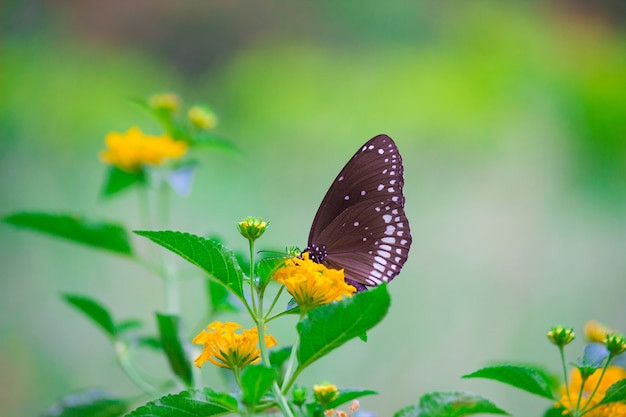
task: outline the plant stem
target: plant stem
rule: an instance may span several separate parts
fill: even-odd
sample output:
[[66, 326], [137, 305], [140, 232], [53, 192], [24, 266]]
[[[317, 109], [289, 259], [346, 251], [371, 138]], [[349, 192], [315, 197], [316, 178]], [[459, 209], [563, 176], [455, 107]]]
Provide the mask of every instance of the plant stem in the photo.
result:
[[[256, 320], [258, 332], [260, 354], [262, 362], [266, 367], [271, 367], [271, 364], [265, 343], [265, 322], [263, 310], [263, 294], [260, 292], [256, 312]], [[272, 390], [279, 407], [282, 412], [284, 417], [294, 417], [294, 415], [288, 403], [288, 402], [276, 381], [274, 381], [272, 385]], [[251, 251], [250, 259], [251, 263], [251, 279], [253, 271], [254, 259], [253, 243], [250, 247]], [[251, 296], [254, 302], [254, 290]]]
[[[255, 301], [255, 294], [256, 296], [254, 281], [254, 269], [255, 265], [254, 246], [254, 239], [249, 239], [250, 263], [250, 272], [249, 276], [250, 284], [250, 290], [252, 307], [252, 311], [262, 317], [262, 315], [257, 309]], [[259, 293], [259, 304], [261, 303], [260, 299], [261, 295]]]
[[566, 392], [570, 407], [573, 405], [571, 399], [570, 390], [568, 381], [567, 368], [565, 360], [564, 350], [563, 346], [559, 346], [559, 349], [561, 360], [564, 376], [564, 383], [566, 387]]
[[295, 377], [294, 368], [297, 361], [297, 351], [299, 347], [300, 339], [299, 333], [291, 350], [290, 356], [284, 378], [283, 385], [281, 388], [283, 392], [288, 392], [288, 391], [295, 381]]
[[[160, 248], [160, 257], [162, 268], [162, 274], [164, 281], [164, 298], [165, 312], [174, 315], [178, 315], [180, 311], [180, 300], [178, 279], [176, 269], [173, 263], [172, 254], [168, 252], [165, 248]], [[170, 201], [169, 196], [170, 194], [167, 182], [162, 181], [159, 188], [158, 212], [157, 225], [160, 229], [165, 230], [169, 228], [169, 207]]]
[[599, 387], [605, 373], [613, 356], [610, 352], [607, 360], [606, 363], [603, 368], [600, 376], [597, 383], [587, 401], [587, 402], [581, 411], [584, 411], [591, 402], [597, 391]]
[[270, 307], [265, 315], [266, 322], [268, 321], [267, 319], [271, 312], [275, 306], [277, 302], [285, 287], [283, 286], [281, 286], [274, 299]]
[[130, 359], [129, 352], [127, 345], [120, 341], [115, 341], [114, 346], [116, 354], [116, 358], [119, 365], [129, 378], [142, 390], [151, 397], [158, 397], [162, 394], [155, 387], [144, 379], [135, 368]]

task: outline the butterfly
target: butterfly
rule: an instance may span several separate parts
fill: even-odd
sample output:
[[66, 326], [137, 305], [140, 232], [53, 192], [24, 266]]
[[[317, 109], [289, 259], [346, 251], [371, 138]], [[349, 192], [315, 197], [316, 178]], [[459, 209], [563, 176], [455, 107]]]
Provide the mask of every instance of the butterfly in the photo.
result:
[[311, 260], [334, 269], [344, 269], [346, 282], [361, 291], [391, 280], [399, 274], [407, 259], [412, 240], [408, 221], [404, 209], [405, 199], [403, 193], [404, 180], [402, 159], [395, 143], [389, 136], [381, 134], [369, 140], [352, 157], [334, 180], [317, 210], [310, 232], [306, 249]]

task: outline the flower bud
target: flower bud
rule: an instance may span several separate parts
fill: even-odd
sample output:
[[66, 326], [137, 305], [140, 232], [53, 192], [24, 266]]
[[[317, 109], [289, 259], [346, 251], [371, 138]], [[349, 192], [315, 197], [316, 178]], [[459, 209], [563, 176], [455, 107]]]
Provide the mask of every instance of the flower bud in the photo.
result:
[[318, 384], [314, 385], [313, 389], [315, 397], [318, 403], [325, 407], [329, 403], [335, 399], [336, 399], [339, 394], [339, 392], [336, 386], [332, 384], [327, 383]]
[[241, 234], [248, 240], [253, 241], [261, 237], [270, 223], [267, 222], [258, 217], [248, 217], [238, 223], [238, 227]]
[[623, 335], [616, 333], [607, 333], [605, 339], [603, 342], [609, 351], [613, 356], [618, 355], [626, 351], [626, 340]]
[[188, 118], [192, 125], [197, 128], [203, 130], [210, 130], [216, 127], [218, 123], [218, 119], [216, 114], [211, 110], [205, 107], [198, 106], [194, 106], [189, 109], [188, 114]]
[[562, 326], [554, 326], [547, 334], [547, 336], [552, 343], [560, 347], [562, 347], [568, 344], [574, 340], [575, 336], [573, 328], [566, 328]]
[[292, 391], [292, 402], [298, 406], [302, 406], [306, 401], [306, 399], [307, 393], [306, 388], [297, 386], [296, 385]]
[[163, 94], [156, 94], [151, 96], [148, 101], [151, 108], [158, 111], [162, 111], [170, 113], [175, 113], [180, 109], [181, 105], [181, 100], [177, 94], [171, 93], [167, 93]]

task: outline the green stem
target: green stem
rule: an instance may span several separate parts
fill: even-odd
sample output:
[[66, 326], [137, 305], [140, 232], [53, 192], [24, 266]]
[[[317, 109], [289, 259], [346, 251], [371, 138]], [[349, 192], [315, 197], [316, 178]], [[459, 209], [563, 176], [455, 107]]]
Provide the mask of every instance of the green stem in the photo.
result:
[[275, 306], [277, 302], [285, 287], [281, 285], [281, 286], [274, 299], [270, 307], [265, 315], [266, 322], [268, 321], [267, 319], [271, 312]]
[[[594, 389], [587, 401], [587, 402], [581, 411], [586, 411], [584, 410], [588, 407], [596, 393], [599, 387], [605, 373], [608, 367], [613, 355], [610, 353], [606, 362], [602, 370], [602, 372]], [[584, 382], [583, 380], [583, 384], [584, 386]]]
[[294, 373], [295, 368], [297, 360], [297, 351], [299, 347], [300, 339], [300, 335], [298, 334], [295, 342], [291, 350], [290, 356], [287, 367], [285, 373], [283, 384], [281, 388], [283, 392], [288, 392], [291, 387], [295, 381], [295, 377], [296, 373]]
[[[180, 311], [180, 303], [179, 286], [177, 274], [175, 267], [173, 263], [172, 254], [164, 248], [160, 248], [160, 257], [162, 268], [162, 274], [164, 281], [164, 301], [166, 314], [178, 315]], [[160, 186], [159, 193], [158, 218], [157, 220], [159, 228], [164, 230], [169, 227], [169, 190], [167, 182], [163, 181]]]
[[119, 365], [126, 374], [140, 389], [153, 398], [158, 398], [161, 394], [155, 387], [144, 379], [135, 368], [130, 359], [129, 351], [127, 345], [120, 341], [115, 341], [114, 344], [117, 361]]
[[[254, 281], [254, 269], [255, 265], [254, 246], [254, 239], [249, 239], [250, 263], [250, 272], [249, 276], [250, 284], [250, 290], [252, 307], [252, 311], [259, 316], [262, 314], [258, 312], [255, 301], [255, 294], [256, 296]], [[260, 296], [259, 294], [259, 300]], [[260, 299], [259, 303], [260, 304]]]
[[561, 359], [564, 376], [564, 381], [566, 388], [566, 394], [571, 408], [572, 404], [569, 385], [568, 379], [567, 368], [565, 360], [564, 350], [563, 346], [559, 346], [560, 355]]
[[[262, 363], [267, 367], [271, 367], [271, 363], [269, 359], [269, 355], [265, 343], [265, 321], [263, 315], [263, 298], [261, 294], [258, 301], [258, 308], [257, 312], [258, 314], [256, 319], [259, 339], [259, 346]], [[294, 415], [288, 403], [288, 402], [276, 381], [274, 381], [272, 385], [272, 390], [279, 407], [282, 412], [284, 417], [294, 417]]]

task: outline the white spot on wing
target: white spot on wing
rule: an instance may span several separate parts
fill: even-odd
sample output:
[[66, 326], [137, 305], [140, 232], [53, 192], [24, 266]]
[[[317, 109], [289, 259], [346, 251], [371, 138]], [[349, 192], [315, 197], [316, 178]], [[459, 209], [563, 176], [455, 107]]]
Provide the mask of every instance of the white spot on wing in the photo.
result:
[[384, 221], [386, 222], [384, 223], [390, 223], [392, 218], [392, 216], [388, 214], [386, 214], [382, 216]]

